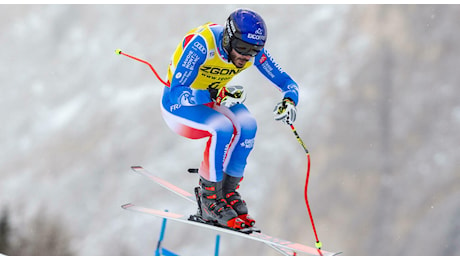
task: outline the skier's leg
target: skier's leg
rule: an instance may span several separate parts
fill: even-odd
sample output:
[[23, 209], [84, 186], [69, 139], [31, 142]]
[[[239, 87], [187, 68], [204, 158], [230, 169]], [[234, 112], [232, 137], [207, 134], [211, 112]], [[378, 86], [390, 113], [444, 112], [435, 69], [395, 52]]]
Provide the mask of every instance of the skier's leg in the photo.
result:
[[211, 181], [222, 181], [223, 172], [223, 162], [225, 158], [225, 154], [226, 148], [232, 139], [233, 131], [233, 126], [231, 122], [227, 117], [207, 106], [201, 105], [199, 106], [182, 106], [172, 111], [166, 110], [163, 106], [162, 113], [164, 118], [168, 126], [176, 133], [187, 138], [194, 139], [209, 137], [204, 154], [204, 157], [199, 172], [202, 177]]
[[229, 108], [218, 108], [217, 110], [226, 115], [231, 120], [234, 125], [234, 139], [229, 148], [227, 154], [224, 164], [223, 193], [227, 202], [237, 213], [240, 218], [249, 226], [253, 226], [256, 222], [248, 213], [246, 202], [242, 199], [240, 194], [236, 191], [239, 187], [239, 183], [243, 178], [244, 170], [247, 163], [247, 158], [252, 150], [254, 144], [254, 140], [257, 128], [256, 121], [244, 105], [240, 104]]
[[223, 163], [225, 156], [227, 147], [231, 142], [234, 130], [231, 121], [224, 115], [206, 106], [183, 106], [172, 111], [169, 111], [163, 108], [163, 117], [170, 128], [175, 132], [185, 137], [195, 139], [209, 137], [204, 154], [204, 157], [199, 170], [200, 176], [200, 189], [199, 200], [202, 216], [205, 220], [217, 222], [220, 225], [227, 226], [232, 228], [239, 229], [244, 226], [244, 221], [238, 218], [238, 214], [227, 203], [222, 193]]
[[234, 135], [233, 140], [228, 148], [224, 163], [224, 172], [235, 177], [242, 177], [244, 174], [244, 170], [246, 166], [248, 157], [253, 148], [257, 128], [257, 124], [255, 119], [248, 110], [244, 104], [238, 104], [229, 108], [215, 106], [215, 109], [230, 119], [234, 127]]

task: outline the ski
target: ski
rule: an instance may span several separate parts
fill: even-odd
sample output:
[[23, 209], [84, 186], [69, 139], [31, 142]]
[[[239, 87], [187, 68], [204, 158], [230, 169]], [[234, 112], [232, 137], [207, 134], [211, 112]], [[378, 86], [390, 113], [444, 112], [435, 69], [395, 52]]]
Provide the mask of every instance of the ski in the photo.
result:
[[[141, 166], [131, 166], [133, 171], [142, 175], [150, 179], [164, 188], [172, 192], [197, 206], [196, 196], [166, 181], [158, 177], [151, 173]], [[271, 244], [267, 243], [267, 245], [279, 253], [283, 255], [290, 256], [296, 255], [296, 252], [290, 251], [284, 248], [279, 248]], [[188, 171], [191, 173], [198, 173], [197, 169], [189, 169]], [[260, 232], [260, 230], [257, 231]]]
[[331, 256], [336, 254], [322, 250], [321, 249], [321, 254], [318, 249], [306, 246], [301, 244], [279, 239], [262, 233], [256, 232], [246, 233], [234, 230], [216, 226], [195, 221], [191, 221], [187, 215], [164, 211], [138, 206], [129, 202], [128, 204], [122, 205], [122, 208], [127, 210], [139, 212], [175, 221], [196, 226], [221, 232], [245, 238], [250, 239], [272, 245], [279, 248], [283, 248], [289, 250], [293, 252], [301, 252], [306, 253], [312, 255], [318, 255]]
[[196, 202], [195, 195], [188, 192], [164, 180], [158, 177], [151, 173], [141, 166], [132, 166], [131, 169], [135, 172], [140, 174], [150, 179], [164, 188], [178, 195], [188, 201], [194, 204], [196, 204]]
[[[122, 206], [123, 209], [144, 213], [188, 224], [196, 225], [202, 227], [235, 235], [246, 238], [252, 239], [264, 243], [283, 255], [296, 255], [296, 252], [301, 252], [313, 255], [326, 255], [328, 256], [340, 254], [341, 253], [334, 253], [292, 242], [280, 239], [261, 233], [259, 229], [252, 228], [241, 230], [237, 230], [213, 225], [200, 220], [198, 216], [192, 215], [188, 218], [186, 215], [167, 212], [135, 205], [131, 203], [129, 203]], [[150, 179], [164, 188], [172, 192], [190, 202], [196, 205], [196, 200], [195, 195], [188, 192], [151, 173], [141, 166], [131, 166], [132, 170]]]

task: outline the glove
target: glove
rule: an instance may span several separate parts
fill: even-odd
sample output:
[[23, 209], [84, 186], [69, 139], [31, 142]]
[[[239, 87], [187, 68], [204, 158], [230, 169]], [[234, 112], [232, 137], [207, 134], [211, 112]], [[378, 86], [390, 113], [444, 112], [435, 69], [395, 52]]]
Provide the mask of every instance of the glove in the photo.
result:
[[223, 87], [219, 89], [210, 88], [208, 89], [210, 93], [211, 99], [218, 105], [222, 105], [227, 107], [231, 107], [237, 104], [241, 104], [245, 101], [246, 97], [246, 94], [242, 86], [230, 86], [228, 87]]
[[296, 117], [296, 107], [294, 103], [291, 99], [287, 98], [284, 98], [283, 100], [276, 105], [273, 112], [274, 112], [274, 116], [275, 120], [284, 122], [285, 123], [289, 125], [290, 125], [295, 121]]

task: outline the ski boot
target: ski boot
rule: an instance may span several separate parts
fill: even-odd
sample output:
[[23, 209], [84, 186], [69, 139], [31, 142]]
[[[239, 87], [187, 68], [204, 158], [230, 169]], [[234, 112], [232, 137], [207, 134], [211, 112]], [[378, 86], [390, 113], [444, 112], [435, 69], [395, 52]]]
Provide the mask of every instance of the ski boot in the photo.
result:
[[241, 182], [244, 177], [234, 177], [224, 173], [223, 182], [223, 193], [228, 205], [229, 205], [235, 210], [238, 215], [238, 217], [244, 221], [246, 226], [253, 227], [256, 221], [248, 214], [248, 209], [245, 201], [241, 198], [240, 194], [236, 191], [239, 187], [240, 180]]
[[238, 230], [246, 227], [244, 221], [239, 218], [237, 213], [229, 206], [223, 196], [222, 189], [222, 182], [212, 182], [200, 177], [200, 187], [197, 187], [196, 191], [198, 207], [198, 214], [204, 221], [209, 222], [216, 225]]

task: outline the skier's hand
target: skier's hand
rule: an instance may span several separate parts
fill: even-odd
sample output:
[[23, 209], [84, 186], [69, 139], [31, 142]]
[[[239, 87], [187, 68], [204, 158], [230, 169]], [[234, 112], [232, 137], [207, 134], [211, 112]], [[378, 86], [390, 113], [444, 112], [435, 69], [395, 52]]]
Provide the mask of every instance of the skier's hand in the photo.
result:
[[291, 99], [287, 98], [285, 98], [275, 106], [274, 110], [274, 114], [275, 120], [284, 122], [285, 123], [289, 125], [290, 125], [295, 121], [296, 117], [296, 107], [294, 103]]
[[242, 86], [230, 86], [226, 87], [223, 87], [219, 89], [215, 89], [211, 88], [209, 90], [211, 97], [212, 100], [218, 105], [222, 105], [227, 107], [231, 107], [237, 104], [241, 104], [245, 101], [246, 97], [246, 94]]

